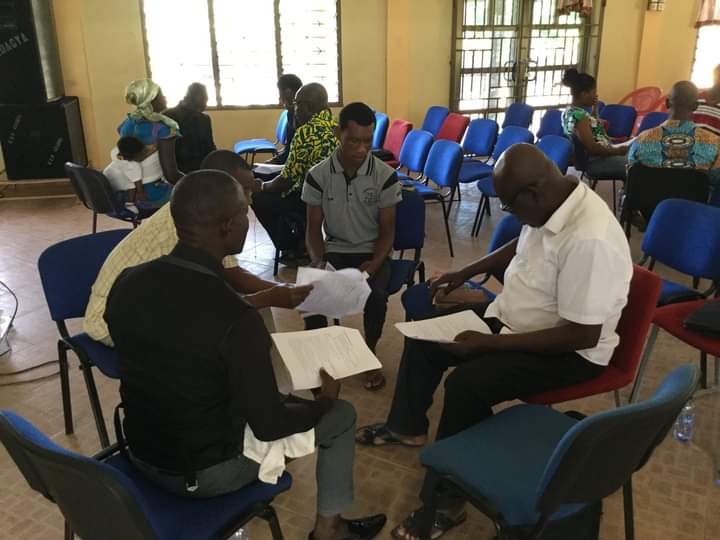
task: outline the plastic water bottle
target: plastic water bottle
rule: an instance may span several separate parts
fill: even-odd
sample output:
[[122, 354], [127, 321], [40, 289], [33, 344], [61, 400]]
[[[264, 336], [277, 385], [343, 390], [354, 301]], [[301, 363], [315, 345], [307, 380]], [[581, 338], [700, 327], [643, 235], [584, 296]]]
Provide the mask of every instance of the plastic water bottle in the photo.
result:
[[692, 440], [694, 427], [695, 411], [694, 403], [691, 400], [686, 403], [678, 417], [674, 425], [673, 431], [673, 435], [679, 442], [689, 442]]
[[231, 536], [231, 540], [249, 540], [249, 535], [247, 531], [243, 528], [242, 528], [238, 530]]

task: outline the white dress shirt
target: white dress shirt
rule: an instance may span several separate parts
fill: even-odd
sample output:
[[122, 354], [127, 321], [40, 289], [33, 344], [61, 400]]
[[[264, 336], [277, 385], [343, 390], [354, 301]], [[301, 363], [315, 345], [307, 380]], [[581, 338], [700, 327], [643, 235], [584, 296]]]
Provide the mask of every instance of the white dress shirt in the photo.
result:
[[629, 247], [622, 229], [605, 202], [585, 184], [580, 182], [563, 203], [543, 226], [536, 228], [524, 226], [519, 237], [516, 254], [505, 273], [503, 290], [488, 308], [485, 316], [498, 318], [506, 327], [505, 332], [524, 333], [556, 327], [569, 321], [585, 325], [602, 325], [601, 335], [595, 347], [576, 352], [584, 358], [597, 365], [607, 365], [619, 340], [615, 330], [627, 298], [633, 267]]

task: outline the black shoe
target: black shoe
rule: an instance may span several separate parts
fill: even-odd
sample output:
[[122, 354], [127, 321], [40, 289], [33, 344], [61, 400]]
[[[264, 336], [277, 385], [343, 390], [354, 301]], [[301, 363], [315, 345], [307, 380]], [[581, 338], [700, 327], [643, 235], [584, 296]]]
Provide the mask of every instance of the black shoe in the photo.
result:
[[[370, 540], [376, 537], [383, 528], [386, 523], [387, 519], [385, 514], [379, 514], [371, 516], [352, 520], [343, 520], [347, 523], [348, 535], [342, 540]], [[314, 536], [312, 532], [308, 534], [308, 540], [314, 540]]]

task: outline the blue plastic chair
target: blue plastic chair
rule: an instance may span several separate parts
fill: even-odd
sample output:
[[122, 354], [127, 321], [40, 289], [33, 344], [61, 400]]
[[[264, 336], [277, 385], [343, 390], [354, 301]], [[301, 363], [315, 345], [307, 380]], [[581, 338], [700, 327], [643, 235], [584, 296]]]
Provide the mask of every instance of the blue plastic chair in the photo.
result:
[[118, 380], [117, 356], [113, 349], [93, 340], [84, 332], [71, 336], [67, 328], [66, 320], [84, 317], [92, 286], [106, 258], [119, 242], [129, 234], [129, 229], [107, 231], [71, 239], [50, 246], [41, 253], [38, 262], [38, 268], [46, 300], [52, 320], [56, 323], [60, 336], [57, 344], [65, 429], [66, 434], [73, 434], [73, 424], [69, 382], [67, 350], [72, 350], [79, 359], [100, 441], [102, 447], [109, 447], [109, 440], [91, 368], [96, 366], [104, 375]]
[[282, 474], [275, 486], [257, 482], [230, 494], [209, 498], [182, 497], [166, 492], [144, 477], [116, 445], [92, 457], [86, 457], [59, 446], [23, 418], [10, 411], [0, 411], [0, 438], [30, 487], [58, 506], [65, 519], [65, 540], [71, 540], [75, 534], [83, 538], [101, 538], [105, 540], [193, 540], [227, 538], [253, 518], [260, 517], [269, 523], [273, 540], [282, 540], [282, 534], [275, 512], [270, 504], [274, 497], [290, 488], [293, 478], [287, 473]]
[[276, 143], [266, 139], [251, 139], [239, 141], [234, 145], [234, 152], [238, 154], [244, 154], [245, 159], [252, 164], [257, 153], [270, 153], [274, 155], [278, 154], [277, 144], [286, 144], [287, 128], [287, 110], [283, 110], [280, 114], [276, 127], [275, 133], [276, 139]]
[[548, 158], [552, 160], [563, 174], [566, 174], [569, 163], [573, 153], [573, 146], [569, 139], [563, 136], [553, 135], [547, 135], [538, 141], [537, 147], [543, 151]]
[[[461, 181], [470, 181], [477, 180], [477, 187], [481, 192], [481, 196], [476, 213], [471, 234], [477, 236], [485, 214], [490, 215], [490, 198], [497, 198], [492, 181], [492, 177], [493, 165], [480, 163], [472, 166], [473, 171], [466, 165], [461, 171]], [[534, 136], [528, 129], [515, 126], [509, 126], [501, 132], [493, 151], [492, 158], [493, 163], [512, 145], [522, 143], [532, 143], [534, 140]]]
[[631, 136], [634, 126], [637, 114], [636, 110], [632, 107], [624, 105], [610, 104], [604, 107], [598, 114], [600, 118], [608, 122], [608, 134], [611, 138], [619, 140], [625, 140]]
[[642, 132], [659, 126], [663, 123], [669, 118], [669, 114], [667, 112], [655, 111], [646, 114], [643, 118], [638, 128], [637, 134], [643, 133]]
[[420, 452], [420, 461], [428, 470], [428, 488], [424, 494], [420, 538], [428, 538], [437, 502], [437, 487], [450, 485], [461, 490], [473, 505], [494, 521], [498, 539], [519, 538], [534, 540], [550, 536], [560, 520], [588, 512], [596, 514], [598, 518], [587, 531], [576, 531], [577, 537], [588, 538], [599, 529], [599, 512], [593, 512], [605, 497], [623, 487], [625, 519], [625, 539], [634, 539], [634, 525], [632, 495], [632, 475], [647, 463], [656, 447], [663, 441], [686, 402], [690, 399], [698, 384], [698, 371], [693, 365], [682, 365], [666, 377], [651, 399], [596, 414], [580, 420], [545, 406], [526, 404], [510, 407], [466, 430], [428, 446]]
[[407, 174], [398, 173], [398, 176], [402, 182], [410, 177], [410, 172], [415, 172], [420, 175], [414, 179], [419, 179], [425, 166], [426, 161], [434, 140], [432, 134], [426, 131], [420, 130], [413, 130], [407, 136], [403, 142], [399, 157], [399, 167], [403, 167], [407, 170]]
[[403, 181], [404, 187], [414, 188], [425, 201], [436, 201], [441, 202], [450, 256], [454, 257], [451, 235], [448, 221], [453, 199], [457, 189], [459, 172], [463, 156], [462, 147], [457, 143], [446, 140], [438, 140], [432, 145], [423, 170], [423, 177], [438, 185], [438, 190], [416, 180], [407, 179]]
[[[403, 190], [402, 195], [402, 200], [396, 207], [396, 223], [394, 243], [393, 247], [395, 251], [399, 251], [399, 257], [391, 259], [391, 275], [387, 290], [389, 295], [395, 294], [405, 285], [409, 287], [413, 286], [415, 273], [418, 273], [420, 282], [425, 282], [425, 265], [421, 258], [425, 235], [425, 203], [421, 195], [415, 191]], [[405, 250], [413, 250], [413, 259], [403, 259]]]
[[[401, 301], [406, 313], [406, 320], [416, 320], [428, 318], [437, 313], [430, 295], [429, 286], [422, 278], [419, 284], [410, 287], [402, 294]], [[513, 214], [505, 215], [496, 226], [487, 248], [487, 253], [493, 252], [519, 236], [523, 226]], [[483, 291], [491, 301], [496, 295], [483, 286], [492, 276], [503, 284], [505, 268], [483, 276], [479, 281], [467, 281], [466, 285], [470, 288]]]
[[659, 204], [653, 213], [644, 236], [641, 247], [643, 255], [640, 265], [648, 264], [648, 269], [652, 270], [657, 262], [697, 279], [709, 279], [713, 284], [705, 293], [664, 278], [658, 306], [701, 298], [710, 295], [716, 288], [717, 281], [720, 277], [720, 208], [692, 201], [677, 199], [667, 199]]
[[435, 137], [439, 132], [445, 120], [449, 113], [449, 109], [447, 107], [439, 106], [430, 106], [427, 111], [422, 126], [422, 130], [430, 132]]
[[536, 135], [538, 140], [548, 135], [564, 136], [564, 131], [562, 125], [562, 111], [555, 109], [548, 109], [541, 119], [540, 125]]
[[516, 126], [528, 129], [531, 124], [534, 111], [533, 107], [524, 103], [513, 103], [508, 108], [505, 115], [502, 126], [503, 131], [507, 127], [512, 126]]
[[375, 112], [375, 126], [373, 134], [372, 147], [373, 150], [379, 150], [383, 148], [385, 138], [389, 125], [389, 119], [386, 113], [379, 112]]
[[[494, 120], [483, 118], [479, 118], [471, 121], [467, 129], [462, 145], [465, 156], [474, 156], [483, 157], [490, 156], [496, 142], [499, 129], [498, 124]], [[472, 159], [466, 158], [464, 162], [474, 161]]]

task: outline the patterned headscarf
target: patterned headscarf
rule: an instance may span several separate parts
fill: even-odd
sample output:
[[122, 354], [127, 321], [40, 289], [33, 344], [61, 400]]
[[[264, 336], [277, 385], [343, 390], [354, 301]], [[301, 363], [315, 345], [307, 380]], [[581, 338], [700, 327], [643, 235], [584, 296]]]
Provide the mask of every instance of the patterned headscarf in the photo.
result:
[[136, 110], [130, 113], [130, 117], [136, 120], [146, 120], [152, 122], [160, 122], [165, 124], [172, 129], [178, 130], [178, 125], [176, 121], [167, 116], [153, 110], [152, 102], [160, 92], [160, 87], [149, 78], [131, 81], [128, 85], [125, 92], [125, 99], [127, 103], [136, 107]]

